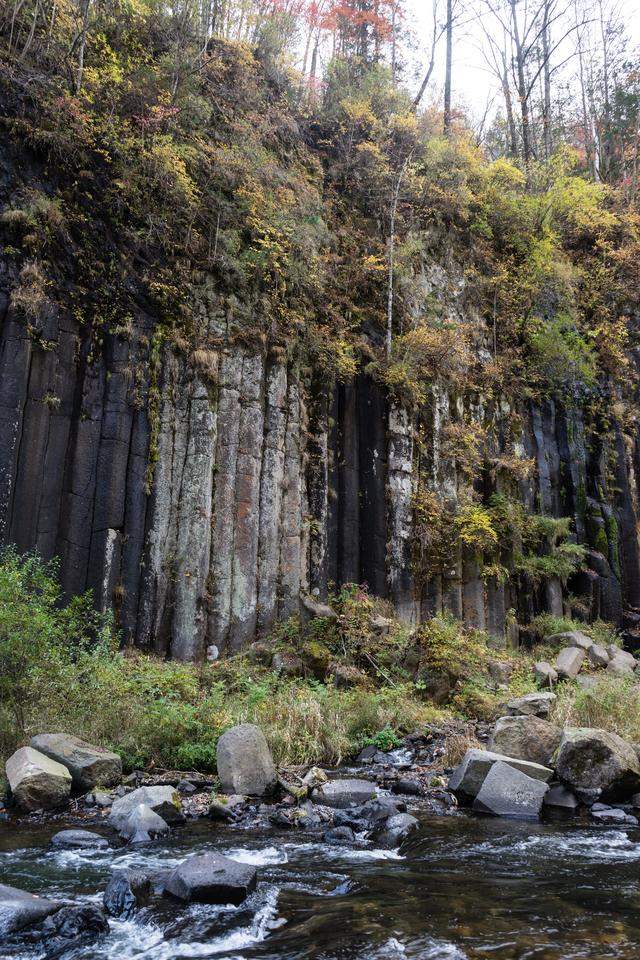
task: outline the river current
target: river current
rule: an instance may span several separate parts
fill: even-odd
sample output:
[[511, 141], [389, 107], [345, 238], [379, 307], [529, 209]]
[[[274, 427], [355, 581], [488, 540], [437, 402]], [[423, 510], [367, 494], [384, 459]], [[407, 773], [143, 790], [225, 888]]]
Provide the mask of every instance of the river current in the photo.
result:
[[[0, 823], [0, 869], [2, 882], [46, 896], [99, 903], [112, 867], [166, 868], [192, 854], [215, 850], [259, 867], [258, 890], [241, 907], [184, 906], [162, 899], [141, 910], [133, 921], [110, 920], [110, 933], [95, 944], [68, 950], [63, 960], [178, 960], [209, 957], [224, 960], [397, 960], [573, 960], [579, 958], [630, 960], [640, 957], [640, 830], [587, 826], [584, 821], [559, 824], [524, 823], [456, 814], [448, 817], [421, 816], [421, 827], [399, 851], [381, 850], [368, 843], [356, 848], [329, 845], [303, 833], [233, 829], [208, 821], [196, 821], [174, 832], [168, 840], [137, 847], [123, 847], [105, 851], [62, 851], [49, 848], [49, 837], [65, 823], [33, 828]], [[45, 956], [39, 947], [11, 953], [11, 960], [36, 960]]]

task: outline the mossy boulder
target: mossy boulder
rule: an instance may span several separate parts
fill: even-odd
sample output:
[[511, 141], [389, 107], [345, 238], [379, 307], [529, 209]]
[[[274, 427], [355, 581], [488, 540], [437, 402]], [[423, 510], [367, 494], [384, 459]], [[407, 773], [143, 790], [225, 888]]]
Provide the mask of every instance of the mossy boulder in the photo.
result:
[[602, 729], [580, 728], [569, 728], [564, 731], [555, 761], [558, 776], [565, 785], [591, 799], [602, 799], [608, 801], [624, 800], [640, 790], [640, 764], [634, 747], [615, 734]]

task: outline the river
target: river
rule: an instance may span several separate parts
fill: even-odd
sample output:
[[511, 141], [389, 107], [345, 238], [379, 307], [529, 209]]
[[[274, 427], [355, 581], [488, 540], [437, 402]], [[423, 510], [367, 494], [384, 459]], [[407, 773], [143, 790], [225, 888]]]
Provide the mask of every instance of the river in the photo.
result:
[[[233, 960], [402, 960], [485, 960], [572, 960], [576, 958], [635, 960], [640, 956], [640, 830], [589, 826], [584, 821], [542, 824], [478, 818], [462, 814], [440, 817], [422, 814], [420, 828], [399, 851], [385, 851], [366, 844], [356, 849], [329, 845], [301, 833], [231, 828], [208, 821], [195, 821], [173, 832], [170, 839], [138, 847], [122, 847], [106, 851], [60, 851], [48, 847], [49, 836], [67, 825], [60, 822], [43, 827], [0, 824], [0, 868], [3, 882], [47, 896], [99, 903], [112, 867], [168, 868], [190, 854], [214, 850], [259, 867], [259, 888], [241, 907], [183, 906], [168, 900], [157, 900], [129, 922], [110, 920], [110, 934], [93, 945], [68, 950], [64, 960], [177, 960], [210, 957]], [[27, 948], [11, 955], [11, 960], [35, 960], [44, 956], [42, 949]]]

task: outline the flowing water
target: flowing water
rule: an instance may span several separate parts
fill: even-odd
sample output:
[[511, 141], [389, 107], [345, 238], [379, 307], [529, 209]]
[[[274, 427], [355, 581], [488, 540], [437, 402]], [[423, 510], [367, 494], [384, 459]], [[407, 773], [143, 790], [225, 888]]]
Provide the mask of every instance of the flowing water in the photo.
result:
[[[205, 820], [176, 831], [170, 840], [139, 847], [96, 852], [54, 851], [48, 847], [49, 836], [65, 824], [36, 829], [0, 824], [0, 872], [2, 882], [45, 895], [98, 903], [112, 867], [166, 868], [193, 853], [216, 850], [259, 867], [259, 889], [240, 907], [186, 906], [164, 899], [141, 911], [133, 922], [111, 921], [110, 934], [101, 942], [66, 952], [64, 960], [173, 960], [208, 957], [233, 960], [396, 960], [479, 960], [610, 958], [640, 958], [640, 831], [587, 826], [583, 823], [535, 824], [457, 816], [422, 818], [421, 828], [399, 852], [379, 850], [370, 845], [354, 848], [329, 846], [299, 833], [234, 831]], [[12, 960], [36, 960], [43, 952], [34, 948], [11, 954]]]

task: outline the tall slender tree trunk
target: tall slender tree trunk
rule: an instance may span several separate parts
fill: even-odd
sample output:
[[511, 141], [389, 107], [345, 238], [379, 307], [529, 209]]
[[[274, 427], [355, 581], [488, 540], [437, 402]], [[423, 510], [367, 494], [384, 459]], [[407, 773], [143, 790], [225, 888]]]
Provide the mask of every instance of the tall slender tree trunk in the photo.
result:
[[448, 137], [451, 127], [451, 104], [452, 82], [452, 45], [453, 23], [453, 0], [447, 0], [446, 27], [446, 54], [445, 75], [444, 98], [444, 132]]
[[542, 29], [543, 78], [543, 131], [545, 158], [548, 162], [553, 151], [551, 116], [552, 107], [551, 96], [550, 46], [549, 25], [549, 4], [547, 1], [544, 8], [544, 17]]
[[520, 104], [522, 131], [523, 161], [527, 167], [532, 159], [531, 132], [527, 86], [525, 71], [524, 56], [517, 17], [516, 0], [509, 0], [511, 11], [513, 34], [516, 56], [517, 85]]
[[78, 59], [74, 87], [74, 91], [77, 96], [81, 93], [84, 69], [84, 61], [86, 46], [88, 28], [90, 4], [91, 0], [82, 0], [81, 13], [82, 21], [78, 47]]

